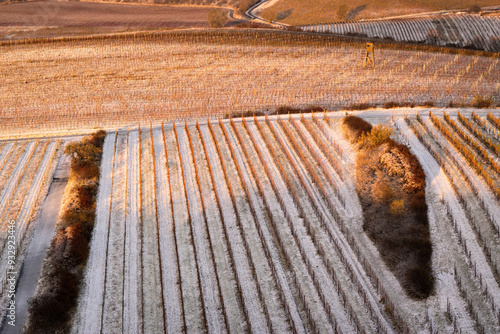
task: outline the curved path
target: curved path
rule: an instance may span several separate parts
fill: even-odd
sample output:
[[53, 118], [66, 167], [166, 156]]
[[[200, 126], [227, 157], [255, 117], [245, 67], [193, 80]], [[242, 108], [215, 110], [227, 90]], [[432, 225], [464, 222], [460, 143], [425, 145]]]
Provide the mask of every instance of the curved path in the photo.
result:
[[250, 7], [245, 13], [245, 15], [251, 19], [253, 21], [254, 21], [275, 27], [286, 27], [290, 26], [288, 24], [280, 23], [275, 21], [271, 23], [255, 13], [257, 10], [262, 9], [259, 7], [267, 7], [268, 5], [272, 5], [269, 3], [277, 0], [263, 0]]

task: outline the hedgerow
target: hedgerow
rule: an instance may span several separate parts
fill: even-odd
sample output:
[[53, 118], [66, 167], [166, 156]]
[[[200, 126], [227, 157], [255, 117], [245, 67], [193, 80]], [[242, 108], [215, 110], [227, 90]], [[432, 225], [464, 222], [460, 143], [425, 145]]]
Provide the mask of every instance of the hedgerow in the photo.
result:
[[105, 131], [99, 131], [77, 143], [72, 143], [66, 146], [65, 153], [71, 156], [71, 169], [67, 187], [71, 188], [64, 194], [72, 199], [61, 210], [60, 219], [56, 233], [52, 240], [45, 259], [36, 295], [29, 302], [29, 314], [24, 333], [35, 334], [66, 332], [71, 313], [76, 306], [79, 290], [79, 285], [88, 256], [90, 239], [95, 217], [96, 195], [99, 182], [99, 168], [102, 155], [102, 148], [105, 135]]
[[357, 148], [356, 187], [360, 198], [364, 216], [363, 228], [374, 242], [387, 265], [394, 273], [409, 296], [416, 299], [424, 299], [432, 293], [434, 282], [431, 266], [432, 245], [430, 239], [425, 192], [425, 175], [418, 160], [407, 147], [396, 142], [391, 137], [392, 131], [389, 127], [380, 125], [374, 126], [359, 117], [349, 116], [343, 119], [343, 130], [345, 135]]

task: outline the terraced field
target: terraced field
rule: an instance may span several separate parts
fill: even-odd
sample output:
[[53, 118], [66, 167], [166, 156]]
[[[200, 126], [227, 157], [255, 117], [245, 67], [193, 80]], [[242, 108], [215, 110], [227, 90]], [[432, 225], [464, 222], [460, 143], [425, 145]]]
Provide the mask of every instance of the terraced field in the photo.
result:
[[[363, 216], [354, 185], [354, 151], [340, 134], [341, 115], [333, 113], [280, 118], [268, 117], [176, 124], [116, 130], [107, 134], [101, 174], [105, 176], [99, 190], [97, 216], [83, 290], [73, 322], [73, 332], [201, 332], [335, 332], [395, 332], [414, 331], [447, 332], [455, 330], [495, 333], [499, 327], [500, 288], [498, 279], [499, 203], [497, 195], [499, 174], [492, 169], [491, 148], [485, 146], [486, 157], [474, 152], [488, 171], [480, 176], [475, 165], [465, 162], [466, 149], [457, 146], [485, 145], [476, 134], [468, 133], [469, 139], [463, 139], [458, 129], [466, 133], [473, 127], [498, 146], [498, 119], [493, 115], [462, 113], [459, 123], [455, 112], [446, 116], [408, 110], [407, 117], [392, 117], [386, 113], [360, 112], [367, 120], [389, 124], [395, 129], [398, 140], [408, 143], [423, 165], [427, 178], [427, 196], [433, 248], [433, 271], [438, 281], [434, 294], [423, 302], [408, 298], [394, 276], [386, 268], [375, 247], [362, 229]], [[451, 124], [449, 133], [435, 127], [438, 122]]]
[[443, 15], [426, 15], [411, 17], [402, 17], [374, 20], [347, 22], [301, 26], [300, 30], [345, 35], [357, 35], [372, 38], [389, 39], [402, 42], [414, 42], [461, 47], [469, 47], [489, 51], [500, 52], [500, 16], [486, 16], [450, 13]]

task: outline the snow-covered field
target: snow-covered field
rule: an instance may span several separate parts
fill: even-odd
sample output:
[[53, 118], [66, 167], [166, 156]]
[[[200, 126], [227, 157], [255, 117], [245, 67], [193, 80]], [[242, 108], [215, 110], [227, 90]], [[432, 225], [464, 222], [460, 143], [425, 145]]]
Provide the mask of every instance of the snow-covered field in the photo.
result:
[[301, 26], [301, 30], [343, 35], [358, 34], [383, 39], [391, 39], [397, 41], [418, 42], [441, 45], [451, 45], [459, 47], [472, 47], [488, 51], [499, 51], [498, 37], [500, 33], [500, 16], [482, 16], [478, 14], [454, 13], [438, 14], [416, 15], [412, 17], [398, 17], [383, 19], [375, 19], [363, 21], [345, 22]]
[[[4, 320], [4, 312], [7, 305], [10, 284], [5, 280], [12, 275], [7, 272], [13, 273], [17, 279], [36, 224], [36, 220], [42, 204], [52, 180], [53, 175], [61, 152], [61, 140], [36, 140], [34, 141], [8, 141], [0, 142], [0, 285], [0, 317]], [[15, 237], [15, 241], [10, 236]]]
[[[409, 110], [392, 114], [381, 110], [358, 112], [371, 122], [388, 124], [395, 129], [395, 139], [407, 143], [421, 162], [427, 177], [427, 196], [433, 251], [433, 271], [436, 278], [435, 292], [425, 301], [409, 299], [397, 280], [384, 264], [374, 245], [362, 229], [363, 215], [355, 187], [355, 151], [341, 135], [340, 123], [344, 113], [263, 117], [182, 124], [166, 124], [137, 129], [121, 129], [108, 135], [105, 142], [101, 184], [98, 195], [97, 216], [83, 287], [73, 325], [73, 333], [177, 333], [181, 332], [238, 333], [335, 333], [460, 332], [497, 333], [500, 329], [500, 244], [499, 224], [500, 202], [493, 190], [500, 185], [500, 176], [486, 166], [494, 182], [488, 184], [464, 158], [461, 152], [433, 125], [426, 110]], [[498, 145], [494, 124], [483, 112], [478, 114], [487, 124], [473, 123]], [[12, 148], [5, 144], [0, 149], [0, 164]], [[432, 113], [444, 122], [441, 111]], [[463, 115], [470, 118], [470, 111], [462, 111]]]

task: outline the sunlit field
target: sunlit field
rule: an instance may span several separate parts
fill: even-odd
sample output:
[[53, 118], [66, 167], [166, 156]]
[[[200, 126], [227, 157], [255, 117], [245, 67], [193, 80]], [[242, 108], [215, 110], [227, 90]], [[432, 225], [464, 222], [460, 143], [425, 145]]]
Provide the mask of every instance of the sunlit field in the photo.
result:
[[[267, 26], [249, 11], [248, 18], [238, 18], [254, 0], [195, 0], [190, 5], [212, 4], [233, 8], [181, 7], [187, 1], [175, 1], [178, 7], [105, 3], [49, 2], [59, 9], [45, 14], [46, 22], [32, 25], [19, 23], [24, 14], [33, 23], [43, 2], [0, 5], [0, 227], [0, 334], [11, 334], [24, 325], [22, 334], [85, 333], [432, 333], [499, 333], [500, 325], [500, 56], [496, 51], [500, 21], [490, 15], [452, 13], [414, 18], [320, 24], [296, 27]], [[412, 11], [458, 7], [445, 0], [439, 3], [402, 1], [372, 3], [358, 13], [385, 16], [402, 8]], [[333, 13], [339, 1], [320, 1], [324, 13]], [[301, 20], [317, 9], [296, 15], [295, 8], [284, 19]], [[275, 7], [291, 4], [299, 6], [298, 2], [281, 0]], [[459, 6], [472, 6], [472, 1], [462, 1]]]
[[402, 102], [443, 106], [471, 102], [475, 95], [498, 97], [500, 69], [499, 58], [478, 53], [454, 52], [447, 53], [429, 52], [425, 49], [393, 49], [390, 43], [376, 48], [376, 69], [363, 68], [364, 44], [357, 42], [346, 42], [332, 37], [272, 31], [208, 31], [189, 31], [128, 35], [122, 37], [55, 41], [47, 43], [24, 43], [0, 46], [3, 56], [0, 62], [0, 77], [3, 83], [0, 111], [0, 131], [1, 135], [101, 127], [107, 128], [142, 122], [222, 117], [227, 114], [246, 112], [271, 111], [282, 105], [301, 107], [316, 105], [328, 110], [347, 108], [354, 104], [374, 103], [381, 106], [388, 102]]
[[460, 1], [446, 0], [434, 1], [436, 0], [379, 0], [367, 2], [362, 0], [345, 1], [335, 0], [280, 0], [262, 10], [261, 14], [264, 18], [276, 20], [289, 24], [296, 25], [312, 24], [342, 21], [346, 19], [353, 20], [405, 15], [432, 11], [447, 10], [455, 10], [459, 9], [468, 10], [471, 6], [476, 5], [481, 7], [499, 5], [498, 1], [492, 0], [464, 0]]

